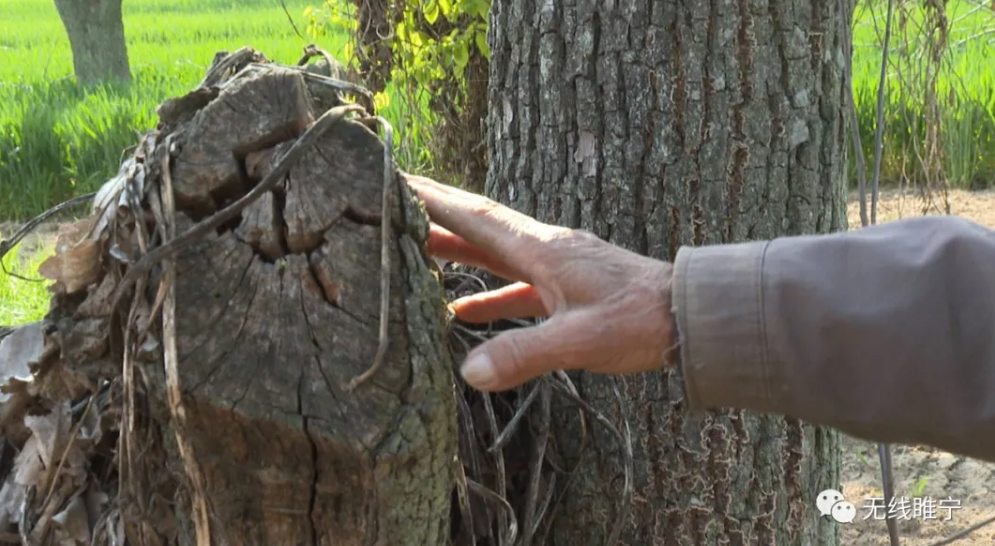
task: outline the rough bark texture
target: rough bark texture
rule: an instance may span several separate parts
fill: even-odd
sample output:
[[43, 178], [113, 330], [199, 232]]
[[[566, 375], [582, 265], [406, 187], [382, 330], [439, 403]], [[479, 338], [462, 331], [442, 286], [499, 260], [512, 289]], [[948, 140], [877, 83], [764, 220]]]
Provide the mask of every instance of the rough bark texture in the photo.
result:
[[[590, 230], [604, 239], [660, 259], [673, 259], [678, 247], [846, 229], [843, 175], [845, 163], [843, 15], [838, 2], [822, 0], [697, 1], [496, 0], [492, 6], [489, 138], [490, 166], [485, 191], [493, 198], [544, 221]], [[812, 500], [818, 491], [839, 482], [838, 434], [778, 416], [762, 417], [738, 411], [689, 414], [676, 375], [660, 372], [619, 380], [632, 429], [635, 458], [635, 501], [622, 540], [625, 544], [835, 544], [837, 524], [819, 517]], [[621, 469], [614, 440], [594, 426], [596, 455], [587, 457], [554, 530], [553, 544], [602, 545], [618, 511]], [[609, 378], [587, 376], [577, 379], [587, 397], [609, 415], [619, 418]], [[577, 445], [576, 420], [571, 412], [558, 413], [558, 443], [568, 449]]]
[[109, 80], [130, 81], [130, 69], [122, 16], [122, 0], [55, 0], [56, 7], [68, 35], [73, 57], [74, 72], [79, 83], [84, 86], [88, 86]]

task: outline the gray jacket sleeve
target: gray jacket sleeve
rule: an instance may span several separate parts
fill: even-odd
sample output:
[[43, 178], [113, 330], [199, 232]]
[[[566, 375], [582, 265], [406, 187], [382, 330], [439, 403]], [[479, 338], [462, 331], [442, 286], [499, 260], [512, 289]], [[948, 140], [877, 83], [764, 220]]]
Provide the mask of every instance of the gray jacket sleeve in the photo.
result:
[[680, 249], [675, 261], [672, 291], [673, 308], [680, 344], [680, 359], [689, 405], [694, 409], [726, 407], [793, 416], [818, 425], [831, 426], [856, 437], [886, 443], [926, 444], [964, 455], [995, 461], [995, 232], [957, 217], [925, 217], [892, 222], [847, 233], [780, 238], [770, 241]]

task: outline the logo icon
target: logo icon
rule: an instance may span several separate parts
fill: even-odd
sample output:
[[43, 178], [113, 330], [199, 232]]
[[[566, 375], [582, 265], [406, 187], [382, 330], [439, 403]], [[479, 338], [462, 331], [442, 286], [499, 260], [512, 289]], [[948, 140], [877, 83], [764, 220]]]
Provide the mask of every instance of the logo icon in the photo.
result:
[[818, 494], [816, 501], [816, 505], [819, 510], [821, 516], [830, 516], [836, 521], [840, 523], [851, 523], [854, 519], [856, 515], [856, 507], [851, 503], [846, 501], [842, 493], [834, 489], [827, 489]]
[[831, 509], [831, 514], [834, 520], [840, 523], [851, 523], [854, 519], [856, 515], [856, 509], [854, 505], [847, 501], [843, 500], [834, 504]]
[[835, 503], [845, 500], [841, 492], [833, 489], [827, 489], [818, 494], [816, 505], [820, 512], [821, 516], [831, 515], [831, 509]]

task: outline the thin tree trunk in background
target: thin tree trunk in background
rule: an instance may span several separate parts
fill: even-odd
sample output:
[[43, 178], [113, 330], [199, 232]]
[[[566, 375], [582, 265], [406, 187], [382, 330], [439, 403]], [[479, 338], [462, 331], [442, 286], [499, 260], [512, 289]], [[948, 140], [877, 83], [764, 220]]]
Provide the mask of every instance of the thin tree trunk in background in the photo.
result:
[[55, 5], [65, 28], [71, 45], [75, 75], [79, 84], [86, 87], [109, 80], [130, 81], [130, 69], [122, 16], [122, 0], [55, 0]]
[[[485, 191], [490, 197], [546, 222], [590, 230], [606, 240], [657, 258], [673, 260], [678, 247], [845, 230], [844, 24], [839, 2], [822, 0], [712, 1], [494, 0], [490, 19], [489, 168]], [[819, 516], [813, 501], [818, 491], [839, 485], [838, 433], [790, 419], [735, 411], [690, 414], [673, 371], [618, 379], [632, 431], [635, 460], [634, 502], [622, 538], [622, 544], [837, 544], [837, 523]], [[553, 545], [602, 545], [616, 518], [623, 480], [617, 443], [601, 427], [589, 426], [588, 452], [553, 528]], [[577, 380], [583, 395], [617, 423], [619, 414], [610, 377], [582, 375]], [[580, 438], [575, 410], [562, 409], [555, 415], [558, 446], [575, 454]]]

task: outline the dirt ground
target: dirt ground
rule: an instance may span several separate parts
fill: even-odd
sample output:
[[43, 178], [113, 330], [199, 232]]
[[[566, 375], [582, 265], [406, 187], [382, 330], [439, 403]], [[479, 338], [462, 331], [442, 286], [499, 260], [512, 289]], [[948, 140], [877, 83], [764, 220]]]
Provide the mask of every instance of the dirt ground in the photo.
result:
[[[924, 447], [893, 446], [892, 458], [897, 497], [935, 509], [934, 515], [909, 517], [898, 522], [903, 546], [927, 546], [995, 515], [995, 464], [987, 464]], [[842, 526], [841, 545], [887, 546], [889, 542], [884, 520], [869, 514], [870, 499], [882, 497], [880, 468], [875, 444], [845, 437], [843, 441], [842, 476], [843, 496], [858, 509], [853, 523]], [[983, 192], [952, 192], [946, 197], [952, 213], [995, 228], [995, 191]], [[878, 206], [877, 223], [923, 215], [923, 201], [913, 193], [890, 190], [881, 193]], [[995, 523], [954, 542], [958, 546], [990, 546], [995, 544]], [[28, 248], [52, 244], [57, 230], [55, 226], [48, 225], [26, 241]], [[860, 229], [857, 193], [850, 195], [849, 214], [850, 229]], [[17, 229], [17, 225], [0, 223], [0, 234], [9, 236]], [[943, 212], [942, 201], [938, 199], [927, 213], [935, 214]], [[959, 502], [959, 508], [947, 509], [946, 498]]]
[[[54, 245], [60, 224], [56, 222], [47, 222], [41, 224], [23, 239], [18, 250], [18, 255], [23, 256], [30, 255], [41, 247]], [[7, 221], [0, 220], [0, 240], [11, 237], [21, 228], [21, 224]], [[10, 260], [10, 256], [4, 260]]]
[[[995, 464], [988, 464], [923, 447], [892, 446], [892, 453], [897, 513], [905, 517], [898, 522], [899, 534], [903, 546], [927, 546], [981, 522], [995, 515]], [[843, 441], [842, 476], [844, 497], [857, 507], [857, 515], [853, 523], [844, 525], [841, 536], [841, 545], [887, 546], [889, 542], [886, 527], [881, 512], [874, 516], [870, 507], [881, 502], [869, 500], [882, 497], [880, 467], [875, 444], [847, 437]], [[995, 191], [982, 192], [951, 192], [948, 196], [951, 213], [995, 228]], [[893, 191], [882, 192], [878, 205], [878, 223], [922, 215], [923, 202], [916, 194]], [[952, 543], [958, 546], [990, 546], [995, 544], [995, 522]], [[848, 218], [852, 230], [861, 226], [856, 193], [851, 195]], [[926, 508], [924, 515], [912, 514], [901, 506], [903, 497], [908, 500], [904, 507], [911, 507], [913, 503]], [[945, 506], [956, 506], [958, 500], [960, 508], [949, 509]], [[937, 214], [935, 206], [930, 214]]]

